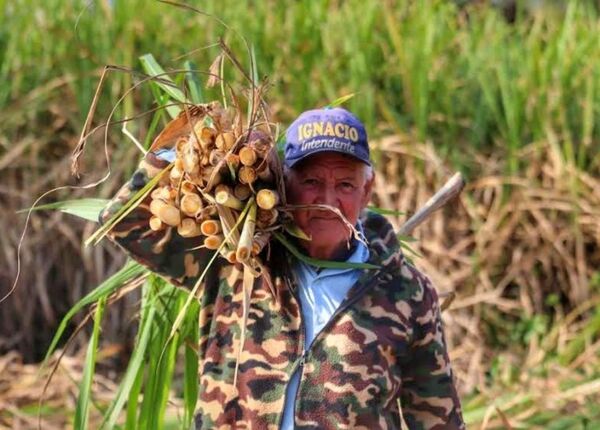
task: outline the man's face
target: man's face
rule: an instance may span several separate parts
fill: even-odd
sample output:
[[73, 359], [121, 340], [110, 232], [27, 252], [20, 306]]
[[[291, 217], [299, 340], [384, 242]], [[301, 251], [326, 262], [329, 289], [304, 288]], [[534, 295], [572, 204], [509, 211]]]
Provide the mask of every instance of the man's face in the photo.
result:
[[[323, 152], [311, 156], [304, 160], [289, 171], [286, 178], [287, 194], [289, 203], [299, 205], [322, 204], [331, 206], [338, 209], [354, 227], [361, 211], [365, 208], [370, 199], [373, 180], [366, 165], [351, 157], [334, 152]], [[350, 236], [351, 231], [341, 218], [328, 209], [310, 209], [293, 211], [296, 224], [313, 240], [304, 244], [311, 255], [318, 258], [331, 257], [345, 245]]]

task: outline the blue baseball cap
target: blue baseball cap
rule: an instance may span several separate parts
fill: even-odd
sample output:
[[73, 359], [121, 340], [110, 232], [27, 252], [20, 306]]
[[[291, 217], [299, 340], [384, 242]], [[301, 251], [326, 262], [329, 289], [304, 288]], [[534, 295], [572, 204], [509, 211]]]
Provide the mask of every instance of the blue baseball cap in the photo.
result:
[[317, 153], [331, 151], [348, 155], [370, 165], [368, 141], [364, 125], [350, 112], [342, 108], [326, 108], [305, 111], [291, 124], [286, 133], [286, 141], [284, 151], [284, 161], [286, 166], [290, 167], [309, 156]]

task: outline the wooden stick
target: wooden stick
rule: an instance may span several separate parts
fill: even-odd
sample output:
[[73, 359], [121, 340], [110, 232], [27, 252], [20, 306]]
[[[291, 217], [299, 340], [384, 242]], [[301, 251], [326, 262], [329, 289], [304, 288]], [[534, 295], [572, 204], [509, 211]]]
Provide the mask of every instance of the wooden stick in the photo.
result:
[[463, 175], [459, 172], [453, 175], [440, 190], [439, 190], [427, 201], [425, 205], [418, 210], [399, 230], [399, 234], [404, 235], [409, 235], [434, 212], [442, 207], [455, 197], [460, 194], [465, 185]]

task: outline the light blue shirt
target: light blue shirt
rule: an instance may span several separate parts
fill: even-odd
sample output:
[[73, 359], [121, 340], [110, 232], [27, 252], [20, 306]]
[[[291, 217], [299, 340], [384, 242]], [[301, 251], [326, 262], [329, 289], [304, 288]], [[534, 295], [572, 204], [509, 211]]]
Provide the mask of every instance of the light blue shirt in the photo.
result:
[[[297, 284], [305, 331], [305, 350], [309, 348], [314, 339], [327, 323], [345, 298], [349, 290], [356, 283], [362, 270], [356, 269], [323, 269], [318, 273], [315, 267], [302, 262], [298, 261], [293, 269]], [[287, 387], [281, 429], [286, 430], [294, 430], [294, 410], [296, 394], [299, 386], [302, 368], [297, 367]], [[368, 261], [369, 251], [363, 242], [357, 241], [357, 247], [346, 262], [364, 263]], [[359, 231], [363, 232], [359, 224]]]

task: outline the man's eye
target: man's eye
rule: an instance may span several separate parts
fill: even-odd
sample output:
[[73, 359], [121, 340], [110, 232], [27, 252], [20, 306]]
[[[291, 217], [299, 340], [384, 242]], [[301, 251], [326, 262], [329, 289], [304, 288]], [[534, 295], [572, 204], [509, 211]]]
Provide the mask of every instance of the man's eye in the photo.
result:
[[348, 190], [346, 191], [352, 190], [355, 188], [354, 184], [350, 182], [342, 182], [341, 184], [340, 182], [340, 187], [344, 190]]
[[302, 181], [303, 184], [309, 186], [314, 186], [318, 184], [318, 180], [311, 178], [307, 178]]

